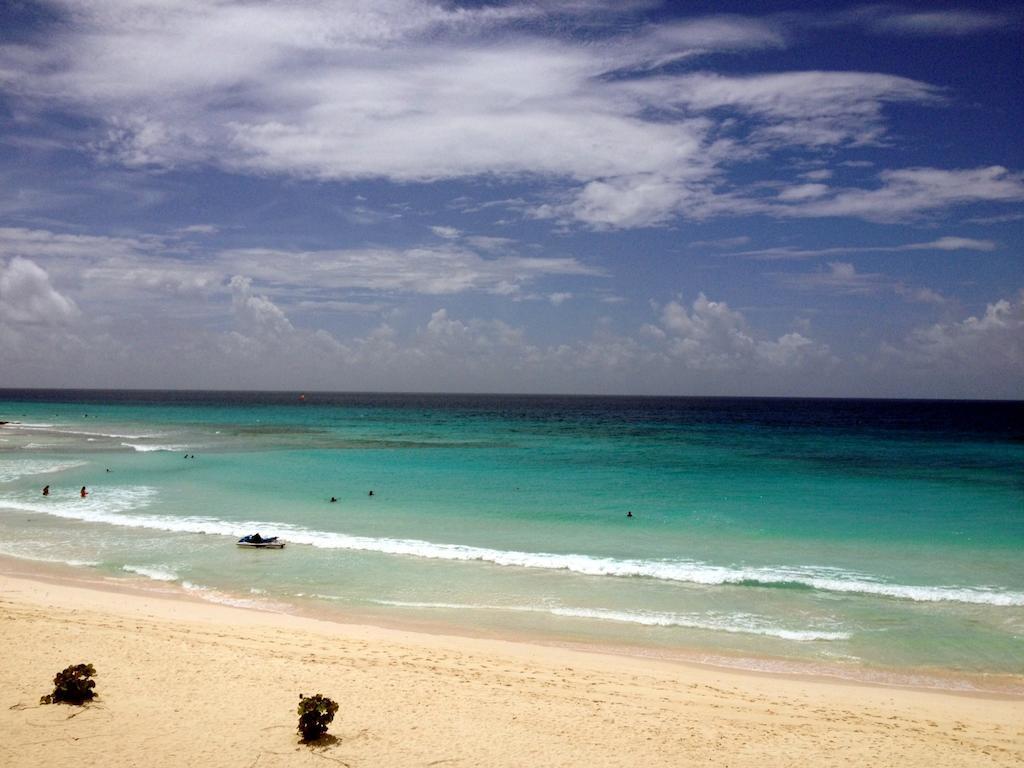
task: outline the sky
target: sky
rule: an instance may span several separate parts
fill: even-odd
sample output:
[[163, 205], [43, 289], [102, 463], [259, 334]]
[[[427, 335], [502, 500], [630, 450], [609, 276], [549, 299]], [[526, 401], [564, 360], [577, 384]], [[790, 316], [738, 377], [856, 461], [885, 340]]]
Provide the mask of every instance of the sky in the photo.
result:
[[597, 0], [467, 3], [408, 0], [48, 0], [0, 2], [0, 387], [147, 388], [765, 396], [1024, 398], [1024, 14], [1009, 2], [869, 4]]

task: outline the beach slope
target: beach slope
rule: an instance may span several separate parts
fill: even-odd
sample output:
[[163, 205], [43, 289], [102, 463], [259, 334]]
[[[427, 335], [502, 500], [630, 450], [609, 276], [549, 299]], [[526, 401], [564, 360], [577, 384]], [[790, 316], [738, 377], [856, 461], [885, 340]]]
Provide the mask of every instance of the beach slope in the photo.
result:
[[[40, 577], [0, 574], [0, 764], [7, 766], [72, 765], [135, 766], [291, 766], [335, 764], [353, 766], [777, 766], [1012, 766], [1024, 764], [1024, 703], [1020, 700], [779, 677], [507, 642], [416, 633], [327, 622], [158, 596], [108, 591]], [[92, 662], [97, 670], [98, 701], [83, 708], [37, 704], [56, 671], [77, 662]], [[295, 710], [300, 693], [324, 693], [341, 703], [328, 740], [313, 747], [297, 743]]]

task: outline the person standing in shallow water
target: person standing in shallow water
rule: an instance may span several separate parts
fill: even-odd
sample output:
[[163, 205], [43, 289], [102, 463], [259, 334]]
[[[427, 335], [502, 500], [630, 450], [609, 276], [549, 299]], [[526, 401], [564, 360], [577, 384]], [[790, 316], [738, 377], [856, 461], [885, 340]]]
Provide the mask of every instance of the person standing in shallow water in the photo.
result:
[[82, 486], [80, 493], [81, 498], [84, 498], [88, 496], [88, 492], [86, 486]]
[[48, 496], [50, 487], [51, 486], [47, 485], [42, 489], [42, 495], [44, 496]]

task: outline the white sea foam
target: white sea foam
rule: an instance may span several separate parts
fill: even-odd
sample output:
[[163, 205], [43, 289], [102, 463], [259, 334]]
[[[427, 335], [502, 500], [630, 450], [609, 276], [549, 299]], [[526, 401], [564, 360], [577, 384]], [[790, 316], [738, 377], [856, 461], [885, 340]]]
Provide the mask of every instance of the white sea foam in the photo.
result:
[[12, 482], [22, 477], [60, 472], [69, 469], [88, 465], [86, 461], [51, 461], [32, 459], [27, 460], [15, 459], [0, 461], [0, 483]]
[[376, 538], [313, 530], [297, 526], [263, 521], [231, 522], [216, 518], [197, 516], [180, 517], [140, 514], [134, 511], [148, 505], [157, 491], [144, 487], [105, 489], [102, 500], [96, 496], [55, 504], [30, 503], [0, 499], [0, 506], [80, 520], [149, 529], [234, 536], [254, 530], [270, 531], [288, 541], [326, 549], [340, 549], [454, 561], [477, 561], [504, 566], [568, 571], [591, 576], [637, 577], [707, 586], [730, 585], [760, 587], [796, 587], [843, 593], [853, 593], [923, 602], [953, 602], [999, 606], [1024, 606], [1024, 594], [995, 587], [946, 585], [938, 586], [893, 584], [862, 574], [831, 568], [806, 566], [784, 567], [719, 566], [692, 560], [620, 559], [579, 554], [563, 554], [504, 550], [410, 539]]
[[849, 639], [851, 633], [816, 629], [794, 630], [775, 626], [766, 618], [746, 613], [722, 614], [687, 614], [647, 611], [619, 611], [600, 609], [565, 607], [504, 606], [381, 600], [372, 600], [378, 604], [400, 607], [455, 610], [477, 609], [499, 611], [542, 613], [564, 617], [664, 627], [675, 627], [725, 632], [739, 634], [753, 634], [797, 641], [828, 641]]
[[774, 626], [765, 619], [752, 614], [740, 613], [725, 615], [699, 615], [653, 612], [624, 612], [599, 609], [567, 608], [550, 608], [550, 613], [561, 616], [640, 624], [650, 626], [677, 627], [769, 636], [795, 641], [838, 640], [850, 639], [850, 633], [846, 632], [819, 630], [793, 630]]
[[131, 448], [138, 452], [156, 452], [160, 451], [179, 452], [189, 450], [188, 446], [180, 445], [141, 444], [122, 442], [121, 446]]
[[170, 570], [165, 570], [158, 568], [154, 568], [139, 566], [123, 565], [122, 570], [126, 572], [137, 574], [156, 581], [170, 582], [178, 580], [178, 575]]
[[127, 439], [131, 440], [156, 438], [163, 435], [160, 433], [154, 433], [132, 434], [105, 432], [97, 432], [78, 430], [61, 430], [67, 434], [84, 435], [94, 437], [101, 437]]
[[131, 433], [109, 432], [86, 430], [69, 428], [65, 425], [58, 425], [47, 423], [22, 423], [14, 422], [8, 425], [18, 430], [37, 431], [47, 431], [55, 434], [94, 437], [129, 439], [143, 439], [160, 437], [162, 433], [143, 433], [139, 434]]
[[653, 560], [621, 559], [575, 554], [562, 554], [510, 551], [405, 539], [372, 538], [278, 526], [277, 532], [290, 541], [310, 544], [317, 547], [369, 551], [434, 559], [490, 562], [498, 565], [561, 570], [596, 576], [641, 577], [703, 585], [741, 585], [771, 587], [800, 586], [827, 591], [866, 594], [925, 602], [957, 602], [1009, 606], [1024, 606], [1024, 593], [1007, 591], [995, 588], [947, 586], [915, 586], [885, 583], [864, 575], [828, 568], [802, 567], [750, 567], [718, 566], [691, 560]]
[[258, 598], [243, 598], [231, 595], [209, 587], [191, 582], [186, 580], [182, 582], [182, 587], [191, 593], [208, 602], [234, 607], [283, 612], [289, 610], [291, 606], [281, 603]]

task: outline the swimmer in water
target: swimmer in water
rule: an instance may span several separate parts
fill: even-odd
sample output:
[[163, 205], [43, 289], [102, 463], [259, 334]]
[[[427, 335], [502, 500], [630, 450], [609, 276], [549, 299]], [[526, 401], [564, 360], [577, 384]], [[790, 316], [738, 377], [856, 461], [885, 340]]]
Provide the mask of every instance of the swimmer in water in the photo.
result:
[[84, 498], [88, 496], [88, 492], [86, 486], [83, 486], [80, 491], [80, 495], [83, 499]]
[[371, 490], [368, 492], [368, 496], [374, 496], [374, 492], [375, 491]]
[[631, 511], [627, 511], [627, 513], [626, 517], [628, 518], [632, 518], [633, 516], [633, 515]]
[[47, 485], [42, 489], [42, 495], [44, 496], [48, 496], [50, 487], [51, 486]]
[[336, 503], [337, 501], [337, 499], [336, 498], [332, 496], [330, 499], [331, 504], [332, 503]]

